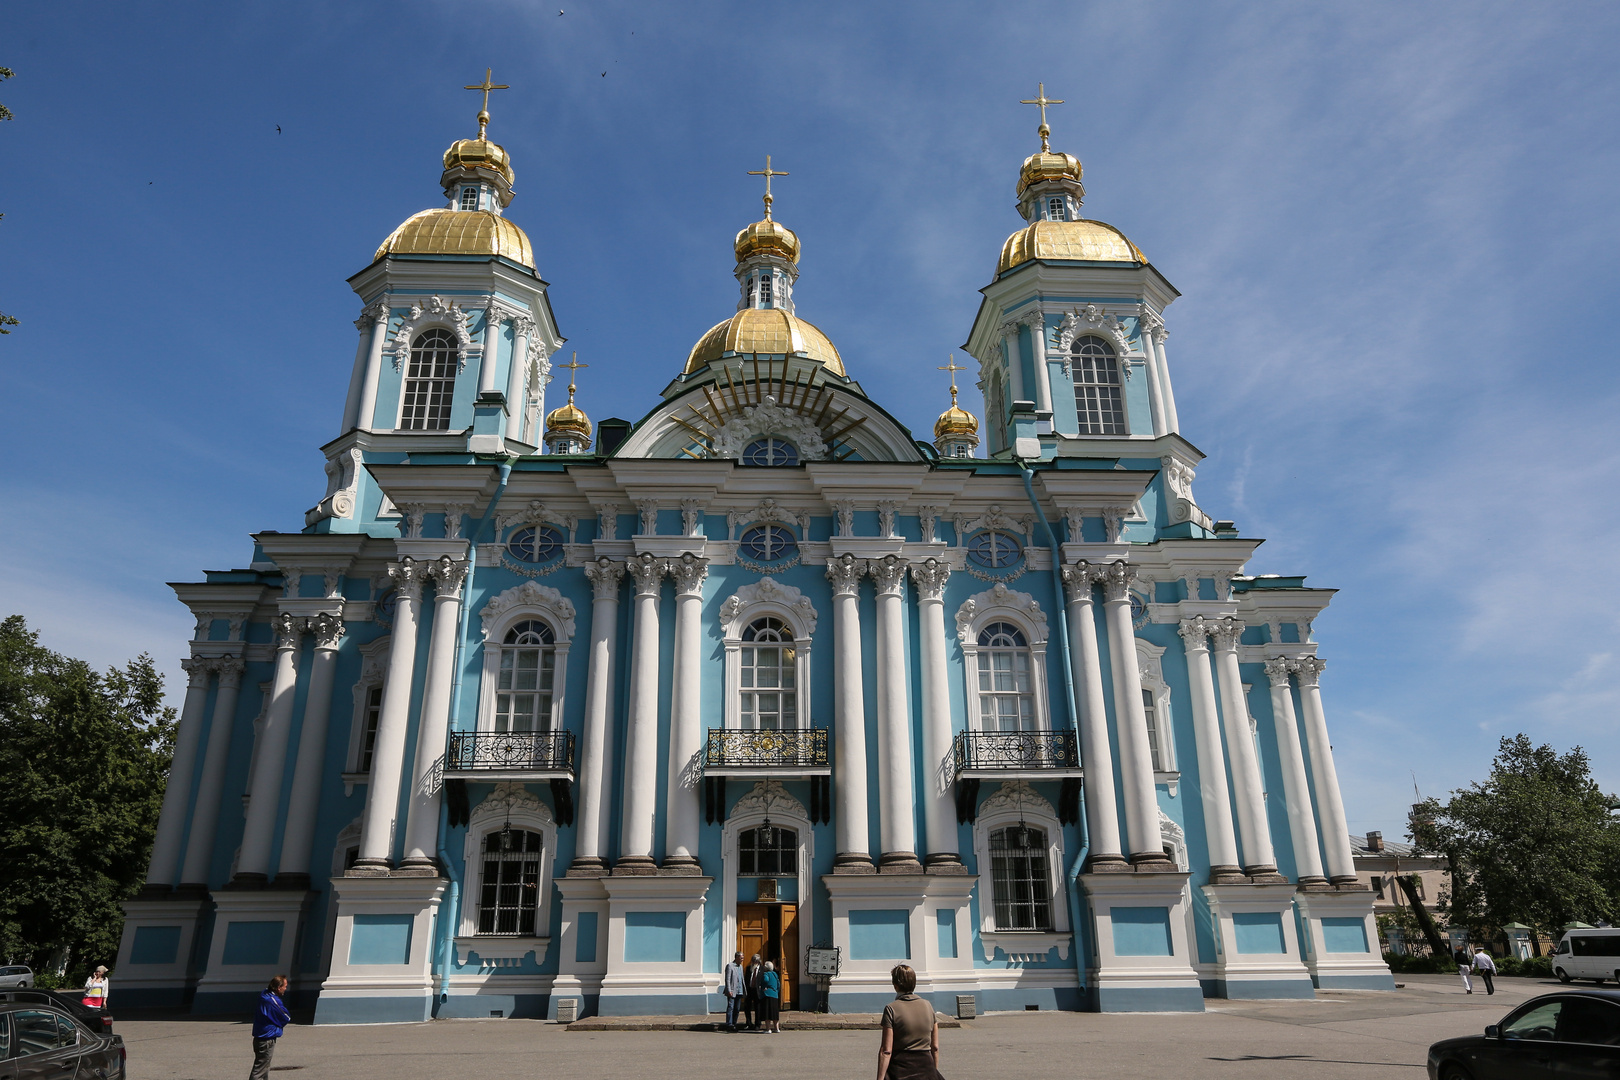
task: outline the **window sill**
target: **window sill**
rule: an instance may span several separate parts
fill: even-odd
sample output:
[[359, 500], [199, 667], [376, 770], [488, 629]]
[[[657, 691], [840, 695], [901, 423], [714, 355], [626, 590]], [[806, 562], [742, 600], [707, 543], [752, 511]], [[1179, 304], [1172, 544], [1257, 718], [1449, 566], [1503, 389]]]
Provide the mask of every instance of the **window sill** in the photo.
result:
[[1155, 785], [1165, 785], [1170, 796], [1174, 797], [1178, 795], [1180, 774], [1179, 770], [1169, 771], [1156, 770], [1154, 774]]
[[520, 966], [524, 958], [532, 953], [537, 965], [543, 963], [551, 938], [545, 937], [492, 936], [458, 936], [453, 940], [456, 947], [458, 965], [466, 966], [470, 953], [477, 952], [481, 970], [515, 969]]
[[984, 930], [980, 935], [985, 951], [987, 960], [994, 960], [997, 950], [1004, 954], [1008, 962], [1024, 964], [1044, 962], [1053, 948], [1057, 949], [1060, 961], [1068, 959], [1073, 935], [1067, 932], [1017, 931], [998, 931]]
[[369, 784], [370, 772], [346, 772], [340, 775], [344, 786], [345, 797], [352, 796], [356, 784]]

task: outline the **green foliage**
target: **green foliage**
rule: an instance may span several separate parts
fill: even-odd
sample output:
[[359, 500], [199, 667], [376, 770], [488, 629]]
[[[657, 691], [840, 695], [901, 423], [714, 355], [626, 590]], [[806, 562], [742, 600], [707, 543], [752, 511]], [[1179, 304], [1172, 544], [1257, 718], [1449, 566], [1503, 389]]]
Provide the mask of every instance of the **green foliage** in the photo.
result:
[[1391, 952], [1386, 952], [1382, 956], [1392, 972], [1396, 974], [1422, 974], [1455, 973], [1457, 969], [1455, 963], [1448, 957], [1399, 955]]
[[1548, 955], [1521, 960], [1514, 957], [1497, 958], [1495, 962], [1499, 976], [1547, 979], [1553, 978], [1551, 959]]
[[42, 973], [51, 955], [62, 949], [79, 967], [114, 961], [123, 922], [119, 904], [140, 889], [153, 839], [171, 757], [176, 713], [163, 705], [162, 680], [148, 655], [99, 675], [86, 664], [44, 649], [19, 615], [0, 622], [0, 961], [25, 963]]
[[1448, 803], [1430, 799], [1414, 812], [1414, 839], [1420, 846], [1445, 854], [1451, 869], [1451, 888], [1441, 897], [1451, 925], [1468, 927], [1472, 940], [1491, 940], [1507, 923], [1518, 922], [1539, 928], [1549, 935], [1573, 920], [1594, 923], [1620, 913], [1620, 825], [1609, 811], [1615, 798], [1600, 791], [1591, 777], [1587, 755], [1579, 746], [1563, 755], [1522, 735], [1501, 740], [1489, 779], [1453, 793]]

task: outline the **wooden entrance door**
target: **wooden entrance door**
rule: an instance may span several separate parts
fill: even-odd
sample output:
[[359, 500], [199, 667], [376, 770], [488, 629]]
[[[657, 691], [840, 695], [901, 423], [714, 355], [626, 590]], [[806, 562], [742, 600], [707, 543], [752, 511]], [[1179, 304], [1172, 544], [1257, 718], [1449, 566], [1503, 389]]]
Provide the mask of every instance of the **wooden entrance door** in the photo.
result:
[[793, 904], [740, 903], [737, 912], [737, 951], [743, 952], [745, 965], [756, 952], [765, 960], [773, 963], [780, 978], [780, 1007], [785, 1010], [795, 1008], [794, 981], [798, 955], [797, 905]]

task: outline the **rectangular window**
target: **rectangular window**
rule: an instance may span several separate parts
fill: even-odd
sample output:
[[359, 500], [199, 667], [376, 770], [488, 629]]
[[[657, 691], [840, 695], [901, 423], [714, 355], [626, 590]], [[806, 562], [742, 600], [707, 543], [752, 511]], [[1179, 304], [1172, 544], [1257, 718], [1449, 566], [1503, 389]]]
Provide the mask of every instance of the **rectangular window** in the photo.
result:
[[499, 732], [516, 731], [543, 731], [551, 729], [554, 680], [554, 650], [549, 647], [511, 647], [502, 649], [495, 707], [495, 730]]
[[383, 693], [383, 686], [372, 687], [368, 692], [364, 716], [364, 727], [362, 738], [359, 766], [358, 772], [368, 773], [371, 769], [380, 715], [380, 710]]
[[984, 649], [978, 653], [977, 661], [980, 698], [980, 718], [982, 730], [1011, 732], [1035, 730], [1035, 722], [1028, 653], [1020, 649]]
[[479, 201], [479, 188], [472, 186], [461, 189], [460, 202], [460, 209], [466, 211], [477, 210]]
[[1075, 393], [1080, 432], [1089, 435], [1122, 435], [1127, 434], [1117, 359], [1111, 355], [1082, 355], [1074, 360]]
[[479, 908], [479, 935], [533, 936], [535, 932], [541, 852], [541, 834], [531, 831], [502, 829], [488, 833], [485, 837]]
[[996, 929], [1001, 930], [1025, 930], [1046, 931], [1051, 929], [1047, 839], [1044, 830], [1019, 825], [993, 830], [989, 842]]
[[1141, 691], [1152, 765], [1155, 771], [1164, 771], [1168, 769], [1162, 749], [1162, 736], [1159, 729], [1153, 691], [1146, 689]]
[[1048, 199], [1048, 219], [1056, 221], [1061, 221], [1066, 220], [1066, 214], [1064, 200], [1060, 197], [1053, 197]]
[[773, 283], [771, 275], [764, 275], [759, 279], [760, 300], [761, 304], [767, 305], [773, 303]]
[[1385, 900], [1384, 877], [1380, 874], [1375, 874], [1370, 883], [1374, 892], [1376, 899], [1381, 900]]

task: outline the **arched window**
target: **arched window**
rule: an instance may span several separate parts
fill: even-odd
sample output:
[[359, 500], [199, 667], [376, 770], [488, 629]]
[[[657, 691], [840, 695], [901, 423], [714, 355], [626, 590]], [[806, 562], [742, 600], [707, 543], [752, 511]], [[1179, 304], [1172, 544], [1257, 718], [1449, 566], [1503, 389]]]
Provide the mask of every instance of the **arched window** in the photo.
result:
[[797, 863], [798, 835], [796, 830], [766, 824], [757, 828], [745, 829], [738, 836], [738, 877], [771, 877], [796, 875], [798, 871]]
[[1022, 549], [1019, 541], [1010, 534], [995, 530], [987, 530], [978, 534], [969, 542], [967, 555], [970, 559], [978, 565], [987, 569], [1004, 569], [1015, 565], [1022, 557]]
[[1127, 435], [1117, 356], [1112, 346], [1099, 337], [1088, 335], [1076, 339], [1072, 347], [1072, 364], [1080, 434], [1093, 435]]
[[773, 301], [773, 280], [771, 275], [767, 274], [762, 274], [759, 280], [759, 287], [760, 301], [761, 305], [770, 305]]
[[996, 930], [1048, 931], [1052, 929], [1050, 883], [1047, 836], [1044, 830], [1022, 824], [992, 830], [989, 842]]
[[555, 667], [555, 639], [551, 627], [538, 620], [527, 620], [516, 624], [508, 631], [502, 643], [495, 701], [494, 730], [499, 732], [516, 731], [542, 731], [551, 729]]
[[466, 186], [461, 189], [459, 210], [472, 211], [478, 209], [479, 195], [479, 188], [475, 186]]
[[1049, 220], [1060, 221], [1066, 220], [1066, 214], [1064, 200], [1061, 196], [1048, 197], [1047, 204], [1047, 216]]
[[1033, 690], [1030, 669], [1030, 656], [1025, 635], [1014, 624], [997, 621], [985, 627], [978, 636], [977, 667], [981, 726], [986, 731], [1030, 731], [1036, 728]]
[[744, 532], [739, 543], [739, 549], [746, 558], [761, 562], [771, 562], [790, 558], [797, 550], [796, 540], [789, 530], [779, 525], [767, 524], [753, 527]]
[[550, 526], [528, 526], [515, 531], [507, 543], [507, 551], [513, 558], [526, 563], [542, 563], [554, 559], [562, 552], [563, 536], [558, 530]]
[[418, 336], [412, 346], [402, 397], [400, 428], [406, 430], [448, 430], [455, 380], [459, 363], [455, 338], [444, 328], [432, 328]]
[[774, 617], [764, 617], [751, 622], [742, 635], [740, 697], [741, 727], [749, 729], [791, 729], [797, 727], [796, 659], [792, 632], [783, 621]]
[[795, 466], [799, 464], [799, 457], [796, 447], [781, 438], [768, 437], [751, 442], [744, 450], [741, 456], [742, 464], [754, 466], [771, 467]]
[[536, 916], [539, 906], [539, 887], [542, 852], [541, 833], [507, 827], [487, 833], [483, 847], [478, 914], [478, 935], [536, 936]]

